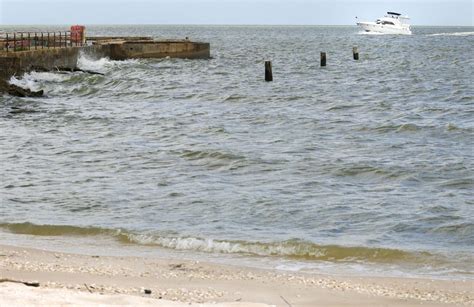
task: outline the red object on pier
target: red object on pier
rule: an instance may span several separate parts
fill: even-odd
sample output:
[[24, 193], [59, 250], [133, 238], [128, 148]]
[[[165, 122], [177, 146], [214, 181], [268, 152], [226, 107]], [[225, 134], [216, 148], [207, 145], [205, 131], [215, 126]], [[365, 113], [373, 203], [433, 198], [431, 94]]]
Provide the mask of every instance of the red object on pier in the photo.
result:
[[72, 26], [71, 27], [71, 41], [75, 43], [81, 43], [81, 44], [85, 43], [85, 26], [81, 25], [74, 25]]

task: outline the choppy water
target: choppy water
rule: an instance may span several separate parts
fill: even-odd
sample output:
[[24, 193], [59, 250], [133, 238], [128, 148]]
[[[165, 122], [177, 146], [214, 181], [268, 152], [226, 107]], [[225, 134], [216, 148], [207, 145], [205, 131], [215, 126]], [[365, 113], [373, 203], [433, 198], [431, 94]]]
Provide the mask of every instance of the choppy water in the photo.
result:
[[[474, 263], [474, 156], [473, 28], [415, 28], [412, 36], [361, 35], [355, 27], [333, 27], [97, 26], [87, 28], [90, 35], [150, 35], [159, 38], [188, 38], [211, 42], [213, 60], [132, 60], [119, 62], [81, 57], [80, 67], [103, 72], [106, 76], [33, 72], [11, 82], [46, 91], [47, 97], [30, 99], [0, 96], [0, 216], [0, 243], [36, 242], [41, 247], [62, 241], [105, 240], [111, 244], [157, 254], [185, 250], [188, 257], [218, 257], [277, 265], [324, 268], [348, 266], [360, 270], [472, 278]], [[273, 60], [274, 83], [263, 82], [263, 61]], [[319, 51], [328, 53], [328, 67], [319, 68]], [[361, 61], [352, 61], [352, 46], [359, 46]]]

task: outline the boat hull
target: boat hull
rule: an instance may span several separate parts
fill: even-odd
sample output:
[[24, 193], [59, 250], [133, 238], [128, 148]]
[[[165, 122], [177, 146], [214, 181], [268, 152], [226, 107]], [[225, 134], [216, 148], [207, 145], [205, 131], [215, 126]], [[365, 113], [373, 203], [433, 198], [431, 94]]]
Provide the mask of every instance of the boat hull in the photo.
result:
[[384, 34], [394, 34], [411, 35], [412, 33], [409, 27], [410, 26], [402, 27], [388, 25], [384, 25], [368, 22], [359, 22], [361, 23], [357, 23], [357, 25], [367, 32], [377, 33]]

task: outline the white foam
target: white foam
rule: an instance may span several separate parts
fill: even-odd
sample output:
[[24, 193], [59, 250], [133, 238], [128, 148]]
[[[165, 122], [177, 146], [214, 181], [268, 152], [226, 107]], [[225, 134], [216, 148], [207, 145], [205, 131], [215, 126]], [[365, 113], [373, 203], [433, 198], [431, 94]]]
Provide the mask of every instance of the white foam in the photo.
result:
[[49, 72], [39, 72], [34, 71], [25, 74], [19, 79], [15, 77], [11, 77], [10, 82], [11, 83], [19, 86], [31, 88], [36, 86], [36, 82], [39, 81], [56, 82], [60, 82], [64, 81], [69, 78], [68, 74]]
[[88, 70], [99, 71], [103, 71], [106, 67], [111, 65], [111, 60], [108, 58], [101, 58], [97, 60], [92, 59], [82, 54], [81, 54], [78, 60], [77, 66], [81, 69]]
[[23, 78], [18, 79], [14, 76], [11, 77], [9, 81], [10, 84], [35, 91], [39, 90], [38, 86], [33, 78], [31, 78], [29, 74], [25, 74], [23, 77]]
[[474, 35], [474, 32], [455, 32], [451, 33], [440, 33], [430, 34], [426, 36], [470, 36]]
[[135, 59], [131, 59], [122, 61], [117, 61], [109, 59], [111, 58], [106, 57], [98, 59], [94, 59], [91, 57], [83, 53], [81, 53], [78, 59], [77, 65], [80, 69], [100, 72], [104, 72], [107, 70], [116, 66], [134, 64], [139, 63], [139, 60]]
[[130, 240], [136, 242], [140, 244], [156, 244], [163, 247], [168, 248], [179, 250], [192, 250], [208, 252], [229, 253], [233, 253], [246, 252], [238, 243], [222, 242], [216, 241], [212, 239], [184, 238], [178, 238], [156, 237], [144, 235], [129, 235]]
[[[210, 239], [205, 239], [189, 237], [185, 238], [181, 237], [158, 237], [147, 235], [126, 234], [126, 235], [130, 241], [140, 244], [149, 245], [156, 245], [167, 248], [178, 250], [191, 250], [211, 253], [236, 254], [250, 254], [262, 256], [269, 256], [273, 255], [278, 256], [292, 256], [301, 254], [302, 250], [297, 245], [285, 244], [271, 244], [249, 243], [245, 243], [221, 241]], [[325, 253], [324, 249], [315, 249], [307, 252], [307, 254], [316, 257], [324, 257]]]
[[296, 262], [292, 263], [286, 263], [278, 264], [275, 268], [278, 270], [294, 272], [297, 272], [309, 267], [309, 266], [302, 263]]
[[38, 72], [32, 71], [34, 72], [26, 73], [20, 78], [16, 78], [14, 75], [9, 81], [9, 83], [15, 85], [32, 90], [32, 91], [36, 91], [40, 90], [39, 82], [43, 81], [50, 82], [60, 82], [64, 81], [69, 78], [69, 74], [62, 74], [50, 72]]

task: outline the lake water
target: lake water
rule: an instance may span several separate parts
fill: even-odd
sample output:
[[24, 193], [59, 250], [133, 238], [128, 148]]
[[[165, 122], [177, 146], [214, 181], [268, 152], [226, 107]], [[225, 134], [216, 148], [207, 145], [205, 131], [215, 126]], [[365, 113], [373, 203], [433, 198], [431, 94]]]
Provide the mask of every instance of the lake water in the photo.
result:
[[[467, 278], [474, 277], [474, 55], [474, 28], [414, 27], [412, 36], [364, 35], [355, 27], [181, 26], [89, 26], [87, 35], [147, 35], [159, 38], [184, 38], [211, 43], [212, 60], [156, 59], [118, 62], [105, 59], [93, 60], [83, 55], [79, 67], [100, 72], [105, 76], [76, 73], [31, 73], [10, 82], [47, 92], [45, 98], [0, 97], [0, 243], [91, 252], [127, 253], [160, 256], [167, 255], [298, 270]], [[264, 60], [273, 60], [274, 82], [264, 83]], [[327, 68], [319, 67], [320, 51], [327, 52]], [[352, 46], [359, 46], [360, 61], [352, 61]], [[37, 29], [26, 27], [3, 27], [4, 31]]]

